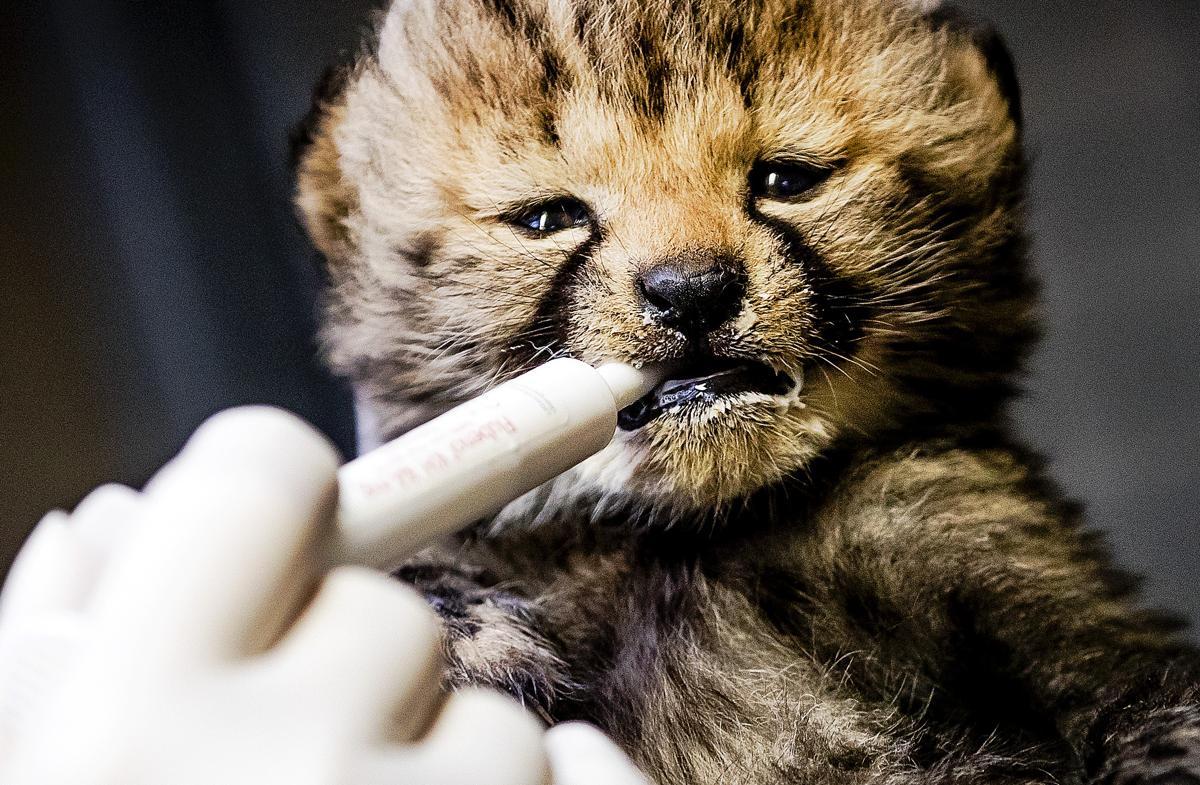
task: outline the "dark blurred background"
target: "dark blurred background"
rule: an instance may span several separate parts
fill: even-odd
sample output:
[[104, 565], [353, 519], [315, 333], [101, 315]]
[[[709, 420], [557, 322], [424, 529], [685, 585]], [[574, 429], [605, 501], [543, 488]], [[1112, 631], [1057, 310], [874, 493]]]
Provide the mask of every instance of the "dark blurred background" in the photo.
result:
[[[47, 0], [2, 11], [0, 50], [4, 57], [0, 153], [0, 573], [43, 510], [74, 504], [86, 490], [106, 480], [140, 485], [208, 414], [233, 404], [270, 401], [311, 419], [349, 453], [354, 440], [348, 394], [313, 360], [315, 261], [289, 204], [288, 131], [308, 110], [311, 88], [325, 67], [353, 51], [377, 3], [370, 0], [172, 0], [168, 2]], [[1195, 573], [1200, 564], [1200, 341], [1196, 334], [1200, 288], [1200, 4], [1199, 0], [1075, 1], [977, 0], [965, 3], [1004, 29], [1019, 64], [1035, 166], [1032, 193], [1036, 261], [1044, 286], [1047, 335], [1016, 413], [1024, 435], [1051, 458], [1055, 476], [1089, 505], [1092, 525], [1107, 530], [1122, 563], [1149, 574], [1148, 595], [1159, 604], [1200, 619]]]

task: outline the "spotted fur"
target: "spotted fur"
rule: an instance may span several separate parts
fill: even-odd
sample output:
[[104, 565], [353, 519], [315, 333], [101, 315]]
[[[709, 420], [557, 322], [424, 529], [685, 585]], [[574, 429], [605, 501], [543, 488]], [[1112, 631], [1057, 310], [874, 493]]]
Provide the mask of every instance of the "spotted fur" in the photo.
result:
[[[743, 395], [734, 403], [662, 416], [403, 571], [446, 617], [451, 683], [490, 683], [519, 695], [550, 721], [583, 717], [608, 729], [660, 783], [1031, 782], [1194, 782], [1199, 775], [1196, 653], [1176, 638], [1176, 623], [1137, 608], [1133, 586], [1030, 456], [1006, 435], [1003, 408], [1036, 331], [1033, 290], [1025, 265], [1021, 104], [1013, 65], [998, 34], [961, 13], [934, 4], [873, 0], [398, 0], [381, 18], [374, 45], [322, 95], [300, 141], [297, 203], [330, 271], [325, 340], [331, 365], [352, 380], [387, 438], [551, 356], [666, 363], [689, 356], [692, 340], [651, 316], [637, 279], [656, 265], [723, 259], [746, 290], [734, 314], [704, 337], [708, 352], [754, 360], [806, 382], [797, 395]], [[754, 197], [746, 181], [759, 161], [803, 162], [831, 172], [815, 189], [790, 202]], [[587, 224], [544, 235], [518, 229], [512, 219], [531, 203], [569, 195], [590, 208]]]

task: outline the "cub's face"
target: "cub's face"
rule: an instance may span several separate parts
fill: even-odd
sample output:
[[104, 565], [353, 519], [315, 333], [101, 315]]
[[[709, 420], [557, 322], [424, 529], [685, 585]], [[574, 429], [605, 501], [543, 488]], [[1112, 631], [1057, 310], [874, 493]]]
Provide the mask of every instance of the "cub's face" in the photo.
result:
[[321, 104], [300, 163], [298, 199], [311, 234], [328, 260], [331, 280], [326, 337], [330, 358], [370, 402], [386, 438], [507, 377], [557, 356], [672, 365], [671, 378], [623, 414], [615, 444], [560, 482], [558, 492], [606, 494], [679, 514], [721, 506], [806, 468], [837, 439], [865, 439], [922, 418], [971, 418], [992, 412], [1028, 336], [1027, 290], [1021, 270], [1019, 110], [1010, 66], [997, 39], [944, 12], [926, 13], [891, 0], [751, 0], [741, 3], [652, 0], [400, 0], [385, 14], [376, 49], [355, 65]]

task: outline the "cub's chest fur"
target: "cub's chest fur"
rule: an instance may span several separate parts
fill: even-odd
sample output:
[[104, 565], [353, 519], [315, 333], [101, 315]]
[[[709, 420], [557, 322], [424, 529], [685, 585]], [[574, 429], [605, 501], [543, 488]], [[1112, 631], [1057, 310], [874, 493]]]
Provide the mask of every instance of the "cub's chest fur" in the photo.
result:
[[[938, 759], [941, 746], [988, 749], [986, 776], [1037, 768], [1070, 776], [1062, 740], [1011, 673], [990, 670], [1006, 645], [973, 629], [971, 597], [955, 588], [955, 566], [982, 557], [963, 548], [970, 541], [1017, 536], [1021, 527], [1042, 527], [1055, 506], [1021, 491], [1031, 475], [1016, 453], [1000, 447], [979, 453], [960, 452], [945, 441], [856, 456], [839, 467], [842, 480], [821, 491], [794, 488], [795, 505], [765, 498], [726, 521], [726, 533], [704, 541], [656, 531], [633, 534], [589, 520], [587, 508], [553, 526], [445, 546], [402, 571], [447, 618], [451, 683], [490, 684], [518, 695], [547, 720], [585, 719], [603, 726], [663, 782], [725, 782], [732, 771], [754, 782], [818, 781], [895, 775], [927, 758]], [[1001, 524], [991, 519], [1000, 508], [1008, 518]], [[1046, 553], [1047, 564], [1069, 555]]]

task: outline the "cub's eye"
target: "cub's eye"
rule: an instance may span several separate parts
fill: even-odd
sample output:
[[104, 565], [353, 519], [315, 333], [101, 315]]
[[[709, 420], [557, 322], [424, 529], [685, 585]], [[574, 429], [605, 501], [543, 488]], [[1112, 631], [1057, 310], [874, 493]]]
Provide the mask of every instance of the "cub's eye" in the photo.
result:
[[591, 217], [587, 207], [578, 200], [564, 198], [531, 206], [516, 214], [510, 221], [518, 226], [537, 233], [551, 233], [574, 227], [584, 226], [590, 223]]
[[832, 170], [813, 165], [788, 162], [760, 162], [751, 170], [750, 183], [751, 192], [755, 197], [781, 200], [794, 199], [818, 185], [830, 176]]

